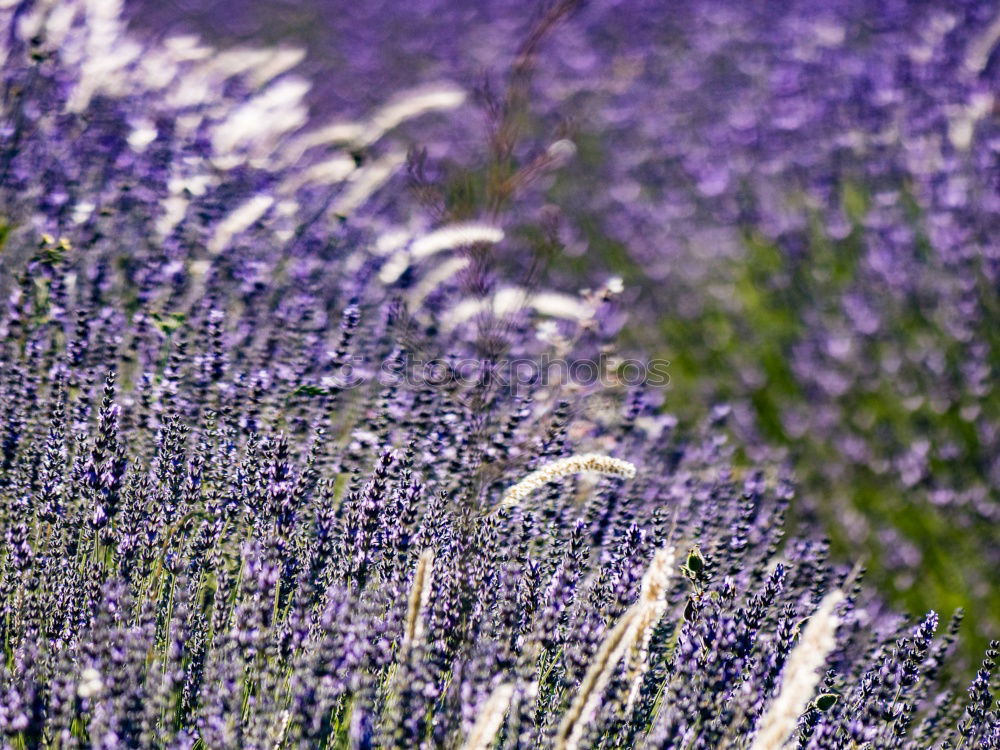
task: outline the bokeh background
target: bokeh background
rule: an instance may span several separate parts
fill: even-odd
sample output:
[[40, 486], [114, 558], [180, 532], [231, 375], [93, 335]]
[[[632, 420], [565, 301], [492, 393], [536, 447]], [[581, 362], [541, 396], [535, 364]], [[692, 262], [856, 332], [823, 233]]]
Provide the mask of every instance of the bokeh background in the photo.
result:
[[[222, 47], [240, 44], [302, 46], [307, 53], [298, 70], [312, 80], [311, 113], [318, 121], [362, 117], [404, 89], [445, 79], [476, 93], [460, 112], [420, 120], [400, 135], [427, 152], [426, 181], [438, 187], [453, 218], [498, 213], [510, 238], [498, 256], [499, 273], [519, 274], [526, 252], [544, 256], [544, 285], [571, 291], [618, 274], [625, 280], [628, 318], [620, 335], [626, 346], [670, 359], [672, 381], [663, 408], [691, 423], [724, 401], [747, 459], [793, 464], [803, 487], [797, 521], [823, 524], [839, 557], [864, 560], [872, 583], [910, 611], [968, 609], [971, 653], [1000, 632], [1000, 591], [994, 574], [1000, 561], [1000, 402], [994, 390], [1000, 355], [1000, 186], [998, 104], [999, 3], [837, 0], [828, 3], [701, 0], [570, 3], [534, 48], [527, 35], [553, 7], [527, 0], [374, 2], [309, 1], [179, 2], [132, 0], [125, 5], [133, 29], [156, 38], [192, 32]], [[496, 202], [496, 180], [568, 141], [574, 153], [530, 184]], [[495, 145], [498, 122], [511, 147], [499, 157]]]

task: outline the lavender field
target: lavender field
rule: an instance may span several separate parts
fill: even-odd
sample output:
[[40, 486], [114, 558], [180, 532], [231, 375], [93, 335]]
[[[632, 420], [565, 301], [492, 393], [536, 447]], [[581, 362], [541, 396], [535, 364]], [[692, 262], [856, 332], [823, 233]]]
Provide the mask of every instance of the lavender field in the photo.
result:
[[335, 1], [0, 0], [0, 647], [0, 729], [4, 748], [443, 748], [447, 750], [668, 748], [702, 750], [1000, 748], [1000, 402], [995, 390], [1000, 344], [1000, 2], [647, 0]]

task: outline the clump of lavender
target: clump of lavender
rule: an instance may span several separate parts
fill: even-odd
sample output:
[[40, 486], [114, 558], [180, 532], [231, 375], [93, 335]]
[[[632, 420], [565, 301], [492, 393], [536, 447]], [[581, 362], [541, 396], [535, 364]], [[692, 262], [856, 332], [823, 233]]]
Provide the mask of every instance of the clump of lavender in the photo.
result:
[[608, 116], [606, 168], [618, 176], [607, 181], [622, 186], [595, 211], [609, 236], [629, 249], [635, 263], [620, 270], [630, 280], [655, 280], [657, 334], [635, 329], [670, 358], [675, 407], [729, 400], [748, 444], [783, 444], [815, 496], [813, 507], [841, 549], [865, 550], [902, 601], [971, 605], [984, 638], [998, 617], [995, 589], [999, 413], [993, 385], [1000, 357], [995, 330], [998, 271], [994, 218], [997, 211], [997, 48], [1000, 10], [995, 3], [792, 3], [786, 7], [720, 2], [678, 3], [667, 16], [649, 4], [643, 24], [621, 18], [615, 38], [622, 39], [629, 24], [652, 29], [636, 43], [650, 52], [627, 85], [590, 94]]
[[[450, 219], [478, 218], [510, 198], [509, 189], [549, 159], [564, 162], [564, 170], [547, 173], [519, 198], [504, 227], [519, 246], [551, 244], [537, 226], [540, 212], [561, 243], [555, 271], [576, 283], [611, 271], [626, 277], [634, 309], [629, 334], [671, 361], [670, 407], [689, 425], [717, 401], [731, 402], [744, 444], [781, 446], [810, 490], [810, 508], [801, 510], [824, 520], [839, 554], [864, 554], [885, 571], [886, 587], [909, 606], [971, 606], [982, 639], [1000, 620], [992, 578], [998, 561], [1000, 414], [993, 384], [1000, 363], [995, 296], [1000, 277], [993, 216], [998, 212], [996, 102], [1000, 8], [994, 2], [833, 2], [742, 3], [725, 0], [632, 0], [628, 3], [531, 3], [503, 0], [473, 6], [459, 0], [421, 0], [403, 7], [373, 1], [326, 12], [322, 3], [244, 2], [238, 13], [187, 12], [185, 21], [228, 36], [293, 34], [308, 41], [322, 81], [310, 100], [320, 110], [369, 107], [374, 90], [448, 76], [473, 89], [502, 126], [495, 128], [493, 154], [487, 165], [473, 158], [480, 120], [474, 116], [422, 121], [419, 135], [429, 154], [414, 173], [446, 176], [421, 192], [442, 192]], [[154, 29], [174, 19], [167, 3], [141, 4], [134, 21]], [[480, 81], [483, 67], [519, 70], [507, 97]], [[470, 259], [454, 258], [411, 295], [423, 301], [436, 282], [464, 272]], [[556, 16], [562, 21], [557, 34], [535, 33]], [[529, 82], [523, 60], [541, 57]]]
[[[307, 126], [300, 107], [306, 84], [286, 71], [297, 58], [288, 51], [238, 50], [219, 55], [188, 38], [146, 48], [122, 33], [113, 1], [15, 3], [5, 7], [2, 208], [4, 218], [0, 358], [0, 646], [0, 729], [9, 747], [399, 747], [756, 747], [759, 740], [803, 747], [996, 747], [992, 648], [966, 696], [938, 680], [956, 634], [938, 637], [933, 613], [917, 626], [884, 610], [860, 588], [855, 571], [829, 562], [827, 541], [808, 535], [783, 541], [783, 521], [794, 494], [789, 478], [770, 469], [735, 469], [721, 409], [697, 429], [682, 433], [642, 389], [570, 387], [538, 380], [513, 389], [495, 375], [503, 357], [587, 356], [615, 325], [610, 289], [578, 299], [534, 292], [533, 305], [488, 304], [443, 325], [458, 301], [476, 294], [500, 299], [481, 234], [452, 248], [470, 267], [414, 302], [406, 292], [438, 268], [413, 246], [439, 228], [431, 218], [408, 216], [393, 176], [401, 162], [392, 131], [405, 118], [455, 106], [454, 89], [423, 90], [392, 101], [364, 121]], [[572, 314], [538, 332], [539, 317], [568, 309]], [[380, 273], [396, 257], [406, 268], [391, 282]]]

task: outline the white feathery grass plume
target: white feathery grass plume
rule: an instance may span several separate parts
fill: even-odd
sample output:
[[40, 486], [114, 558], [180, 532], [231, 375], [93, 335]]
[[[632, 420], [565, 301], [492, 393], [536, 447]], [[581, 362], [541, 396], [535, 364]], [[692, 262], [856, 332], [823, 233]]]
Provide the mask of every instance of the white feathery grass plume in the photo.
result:
[[306, 152], [315, 147], [327, 145], [343, 145], [348, 144], [360, 135], [363, 130], [363, 124], [354, 122], [339, 122], [329, 124], [316, 129], [308, 131], [292, 139], [282, 151], [280, 163], [285, 166], [296, 163]]
[[96, 94], [105, 93], [115, 97], [127, 88], [125, 72], [127, 67], [140, 56], [142, 50], [139, 44], [123, 35], [123, 25], [120, 19], [122, 5], [121, 0], [86, 0], [83, 4], [85, 16], [83, 27], [86, 31], [86, 37], [81, 50], [74, 50], [73, 56], [79, 55], [79, 78], [66, 103], [66, 109], [70, 112], [83, 112]]
[[356, 170], [352, 175], [344, 192], [340, 195], [330, 211], [332, 215], [342, 217], [350, 216], [360, 206], [374, 193], [388, 181], [396, 170], [406, 162], [406, 154], [400, 150], [393, 150], [361, 169]]
[[[668, 544], [655, 553], [643, 577], [639, 598], [622, 616], [601, 644], [582, 682], [576, 697], [557, 728], [555, 750], [576, 750], [586, 727], [594, 718], [605, 689], [620, 662], [628, 654], [641, 654], [643, 662], [652, 630], [666, 610], [665, 596], [673, 572], [676, 556], [674, 547]], [[634, 698], [630, 693], [629, 706]]]
[[173, 230], [183, 219], [190, 202], [182, 195], [171, 195], [160, 201], [161, 214], [157, 219], [155, 223], [155, 230], [157, 235], [162, 239], [168, 236]]
[[599, 454], [588, 453], [575, 455], [555, 460], [526, 475], [521, 481], [507, 489], [502, 498], [501, 507], [510, 507], [518, 504], [536, 490], [548, 483], [571, 474], [590, 472], [629, 479], [636, 475], [636, 465], [624, 460]]
[[422, 638], [424, 629], [423, 613], [426, 609], [431, 591], [431, 583], [433, 574], [434, 554], [433, 548], [427, 548], [421, 553], [416, 568], [410, 593], [402, 643], [402, 652], [407, 652], [413, 643]]
[[210, 80], [223, 79], [245, 75], [254, 88], [260, 88], [299, 64], [305, 58], [305, 49], [293, 47], [260, 48], [252, 47], [238, 47], [226, 50], [215, 50], [201, 46], [197, 37], [171, 37], [164, 46], [170, 45], [173, 58], [178, 61], [196, 61], [204, 63], [197, 69], [199, 74]]
[[399, 94], [377, 111], [366, 121], [333, 123], [305, 133], [289, 142], [281, 157], [281, 162], [286, 165], [295, 163], [310, 149], [325, 145], [337, 145], [360, 148], [373, 144], [387, 132], [406, 121], [433, 111], [446, 111], [454, 109], [464, 103], [466, 95], [463, 90], [451, 84], [439, 84], [433, 87], [422, 87]]
[[411, 261], [425, 258], [442, 251], [479, 244], [494, 244], [503, 240], [504, 232], [499, 228], [484, 224], [464, 223], [442, 227], [413, 241], [408, 249], [401, 249], [394, 253], [381, 269], [379, 277], [382, 282], [387, 284], [395, 282], [408, 268]]
[[361, 136], [353, 145], [364, 146], [373, 143], [390, 130], [408, 120], [432, 111], [446, 111], [454, 109], [462, 105], [467, 97], [464, 91], [452, 85], [439, 85], [431, 87], [422, 87], [405, 92], [386, 103], [370, 118]]
[[462, 323], [485, 311], [492, 311], [493, 315], [500, 316], [515, 312], [526, 306], [530, 296], [529, 291], [515, 287], [509, 287], [497, 291], [492, 298], [474, 297], [469, 297], [460, 301], [448, 310], [441, 321], [443, 329], [450, 331]]
[[81, 224], [86, 222], [96, 208], [96, 204], [90, 201], [80, 201], [72, 208], [71, 220], [76, 224]]
[[132, 150], [138, 153], [145, 151], [148, 146], [157, 138], [158, 132], [153, 122], [147, 118], [142, 118], [130, 123], [132, 129], [127, 137], [127, 141]]
[[220, 169], [231, 169], [248, 161], [254, 165], [267, 162], [282, 137], [300, 128], [307, 122], [308, 113], [304, 98], [310, 87], [309, 83], [303, 79], [295, 77], [285, 77], [275, 82], [249, 100], [235, 108], [229, 116], [218, 124], [212, 132], [213, 164]]
[[[50, 19], [55, 3], [51, 0], [39, 0], [17, 18], [8, 12], [14, 10], [18, 3], [13, 0], [0, 0], [0, 10], [4, 11], [3, 19], [6, 28], [14, 28], [16, 32], [16, 37], [23, 41], [27, 41], [40, 36], [44, 31], [47, 35], [50, 30]], [[56, 41], [61, 42], [75, 19], [77, 9], [67, 2], [64, 6], [65, 12], [69, 13], [69, 18], [62, 19], [52, 26], [58, 27]], [[9, 51], [10, 43], [5, 37], [2, 42], [5, 51]]]
[[401, 249], [408, 243], [411, 238], [411, 232], [406, 229], [398, 227], [393, 227], [381, 233], [376, 237], [372, 252], [379, 256], [387, 256], [397, 250]]
[[502, 725], [510, 704], [515, 688], [514, 683], [504, 683], [495, 687], [481, 709], [473, 726], [463, 746], [463, 750], [490, 750], [494, 743], [497, 733]]
[[630, 652], [627, 664], [631, 687], [626, 706], [626, 712], [631, 710], [638, 696], [642, 681], [648, 666], [648, 650], [653, 631], [666, 611], [666, 598], [667, 588], [672, 577], [676, 560], [676, 550], [671, 544], [660, 549], [655, 553], [643, 578], [639, 600], [642, 610], [638, 623], [639, 634]]
[[634, 643], [639, 633], [639, 619], [643, 608], [634, 606], [626, 611], [604, 639], [581, 683], [578, 693], [560, 723], [555, 738], [555, 750], [576, 750], [586, 727], [594, 718], [605, 689], [619, 663]]
[[208, 60], [218, 59], [219, 55], [218, 51], [202, 43], [200, 38], [191, 34], [180, 34], [171, 36], [164, 40], [163, 45], [164, 50], [174, 62], [198, 62]]
[[204, 45], [196, 36], [182, 35], [168, 38], [163, 44], [162, 49], [152, 50], [144, 56], [140, 63], [145, 84], [155, 90], [165, 88], [176, 80], [180, 65], [184, 66], [190, 74], [182, 76], [170, 90], [164, 93], [164, 102], [168, 107], [182, 109], [203, 106], [209, 119], [217, 119], [227, 111], [218, 107], [218, 87], [233, 77], [246, 76], [253, 87], [260, 89], [269, 81], [284, 73], [304, 56], [304, 50], [292, 48], [263, 48], [241, 47], [220, 51]]
[[262, 58], [254, 63], [250, 71], [250, 79], [253, 86], [263, 86], [284, 73], [297, 66], [305, 59], [306, 49], [298, 47], [279, 47], [272, 49], [266, 49]]
[[412, 311], [419, 309], [428, 296], [443, 283], [469, 266], [470, 262], [467, 257], [453, 257], [441, 263], [420, 280], [406, 298], [407, 308]]
[[595, 312], [592, 307], [574, 296], [552, 292], [542, 292], [534, 295], [529, 299], [528, 304], [542, 315], [570, 320], [585, 320], [591, 318]]
[[286, 734], [291, 720], [291, 713], [288, 709], [284, 709], [279, 716], [274, 739], [273, 750], [280, 750], [284, 743]]
[[473, 223], [463, 223], [442, 227], [415, 240], [410, 247], [410, 251], [415, 258], [424, 258], [441, 251], [476, 244], [494, 244], [503, 240], [504, 236], [503, 230], [497, 227], [485, 224]]
[[299, 214], [301, 207], [299, 203], [292, 199], [285, 199], [276, 203], [273, 210], [276, 222], [272, 229], [276, 238], [282, 243], [287, 242], [295, 236], [295, 227], [299, 226], [296, 218]]
[[489, 310], [496, 316], [502, 316], [514, 313], [524, 308], [530, 308], [545, 316], [575, 321], [582, 321], [591, 318], [594, 312], [590, 305], [574, 296], [551, 292], [545, 292], [533, 294], [520, 287], [504, 287], [496, 292], [491, 299], [477, 298], [465, 298], [450, 309], [442, 322], [442, 327], [446, 330], [451, 330], [482, 312]]
[[970, 97], [967, 106], [955, 109], [949, 117], [948, 130], [948, 138], [954, 147], [963, 151], [968, 150], [972, 142], [977, 124], [993, 111], [995, 99], [993, 95], [987, 92], [977, 92]]
[[[303, 60], [304, 50], [286, 47], [216, 50], [191, 35], [174, 35], [154, 45], [143, 44], [131, 35], [121, 17], [122, 0], [39, 0], [16, 18], [16, 33], [23, 39], [41, 37], [47, 46], [58, 48], [66, 71], [76, 78], [70, 81], [66, 109], [72, 113], [86, 110], [96, 95], [115, 97], [138, 93], [158, 92], [158, 104], [153, 107], [168, 110], [201, 108], [199, 113], [190, 112], [178, 119], [178, 132], [191, 133], [205, 120], [214, 122], [224, 119], [234, 110], [234, 100], [219, 96], [219, 90], [228, 79], [244, 76], [256, 89], [283, 74]], [[15, 18], [0, 15], [1, 21], [13, 26]], [[0, 5], [2, 15], [9, 4], [4, 0]], [[141, 143], [145, 135], [134, 139]]]
[[199, 197], [205, 194], [207, 190], [215, 184], [215, 178], [205, 174], [194, 174], [186, 176], [174, 173], [168, 181], [168, 195], [159, 203], [162, 212], [156, 221], [155, 227], [159, 238], [166, 238], [185, 217], [190, 202], [188, 195]]
[[781, 689], [762, 718], [755, 738], [750, 750], [780, 750], [786, 745], [795, 729], [799, 718], [806, 709], [820, 680], [819, 669], [824, 665], [829, 654], [836, 647], [836, 632], [840, 620], [833, 610], [845, 598], [840, 590], [834, 590], [825, 596], [806, 626], [799, 642], [792, 651], [784, 667]]
[[964, 66], [970, 73], [980, 74], [986, 67], [993, 51], [1000, 39], [1000, 15], [998, 15], [980, 36], [972, 41], [966, 55]]
[[[70, 3], [57, 3], [51, 8], [45, 21], [44, 37], [48, 43], [56, 47], [60, 47], [70, 32], [76, 16], [77, 9]], [[36, 11], [41, 4], [35, 5]]]
[[234, 237], [247, 229], [264, 216], [274, 203], [274, 198], [264, 194], [259, 194], [250, 198], [235, 209], [219, 222], [207, 247], [210, 253], [217, 254], [226, 248]]
[[355, 160], [346, 154], [338, 154], [329, 159], [315, 163], [302, 170], [295, 170], [279, 184], [278, 191], [283, 194], [293, 194], [305, 185], [331, 185], [338, 184], [349, 178], [357, 168]]
[[82, 671], [77, 688], [77, 695], [83, 698], [90, 698], [99, 694], [105, 687], [102, 676], [98, 670], [93, 667], [87, 667]]

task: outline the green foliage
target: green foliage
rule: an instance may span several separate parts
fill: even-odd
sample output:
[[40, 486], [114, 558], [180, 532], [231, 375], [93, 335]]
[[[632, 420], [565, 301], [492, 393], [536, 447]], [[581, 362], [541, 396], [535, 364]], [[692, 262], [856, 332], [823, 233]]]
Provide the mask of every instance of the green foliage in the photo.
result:
[[[865, 186], [846, 181], [841, 187], [841, 207], [852, 228], [843, 240], [828, 237], [817, 215], [810, 218], [803, 249], [793, 254], [750, 227], [741, 231], [742, 254], [709, 269], [711, 276], [695, 287], [678, 291], [696, 298], [695, 314], [685, 314], [673, 295], [655, 289], [623, 245], [604, 235], [596, 224], [585, 219], [580, 222], [592, 252], [585, 258], [566, 258], [562, 267], [584, 274], [595, 258], [655, 299], [658, 325], [655, 331], [643, 325], [641, 314], [635, 316], [623, 336], [671, 361], [671, 383], [664, 407], [687, 425], [697, 424], [715, 402], [748, 403], [755, 420], [756, 441], [786, 448], [809, 505], [795, 504], [792, 516], [807, 513], [823, 523], [838, 557], [860, 560], [872, 570], [872, 580], [896, 604], [913, 612], [969, 610], [984, 632], [1000, 625], [1000, 598], [976, 583], [990, 578], [979, 553], [997, 534], [989, 528], [970, 529], [955, 522], [948, 512], [926, 501], [926, 486], [904, 487], [896, 478], [840, 454], [831, 434], [789, 434], [787, 413], [813, 409], [815, 396], [792, 369], [794, 349], [812, 336], [816, 318], [842, 316], [844, 293], [865, 282], [857, 266], [871, 239], [862, 226], [872, 200]], [[980, 472], [988, 461], [973, 424], [961, 414], [960, 404], [937, 410], [927, 397], [916, 406], [908, 394], [929, 394], [941, 387], [940, 378], [958, 384], [963, 354], [962, 343], [941, 329], [932, 306], [917, 294], [886, 302], [885, 329], [861, 342], [863, 350], [852, 355], [856, 361], [880, 363], [899, 350], [932, 348], [945, 359], [943, 376], [912, 365], [905, 372], [908, 390], [888, 375], [855, 379], [833, 405], [846, 424], [837, 425], [879, 450], [898, 454], [925, 436], [957, 446], [954, 460], [929, 459], [933, 482], [960, 487], [984, 480]], [[919, 568], [892, 573], [890, 560], [897, 551], [879, 536], [879, 529], [893, 529], [920, 553]], [[901, 192], [920, 257], [931, 263], [933, 257], [916, 202], [905, 190]], [[1000, 331], [984, 326], [975, 334], [992, 352], [994, 366], [1000, 349]], [[858, 513], [872, 532], [858, 539], [845, 523], [849, 514]], [[983, 635], [966, 640], [969, 655], [980, 651], [985, 642]], [[977, 292], [982, 299], [995, 300], [979, 278]], [[989, 420], [1000, 419], [1000, 404], [993, 404]], [[810, 212], [804, 200], [798, 209]]]

